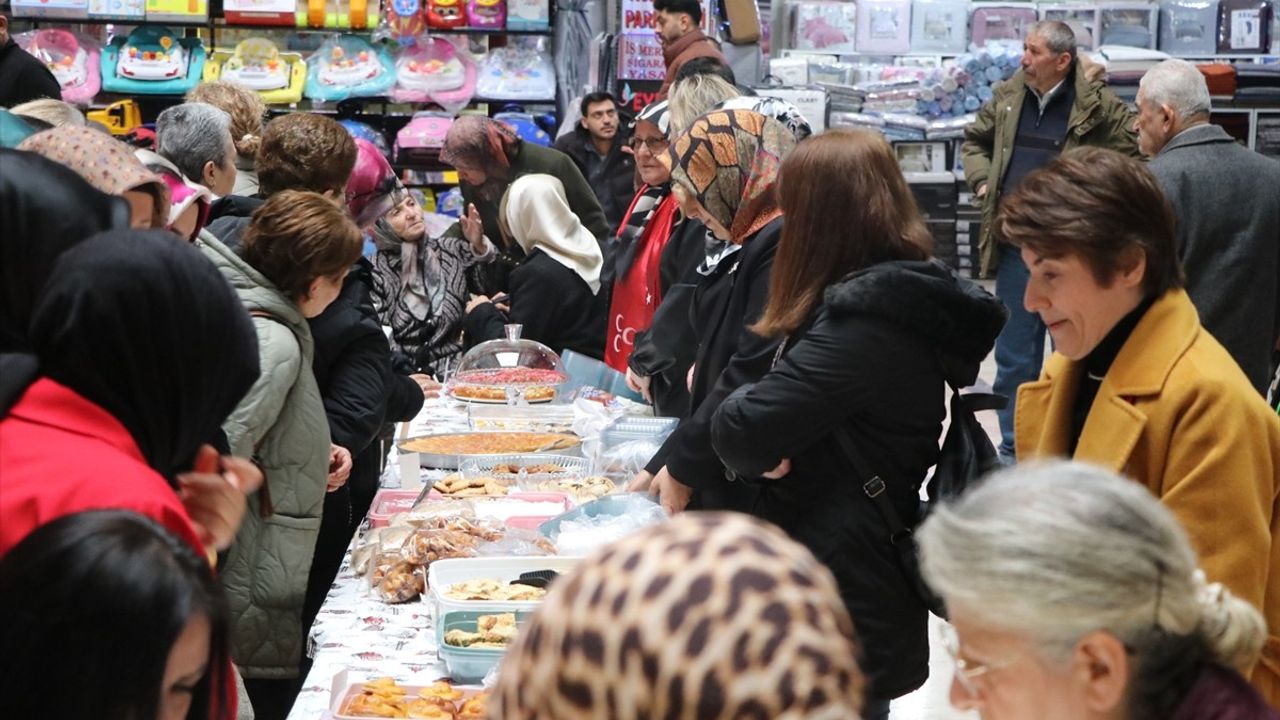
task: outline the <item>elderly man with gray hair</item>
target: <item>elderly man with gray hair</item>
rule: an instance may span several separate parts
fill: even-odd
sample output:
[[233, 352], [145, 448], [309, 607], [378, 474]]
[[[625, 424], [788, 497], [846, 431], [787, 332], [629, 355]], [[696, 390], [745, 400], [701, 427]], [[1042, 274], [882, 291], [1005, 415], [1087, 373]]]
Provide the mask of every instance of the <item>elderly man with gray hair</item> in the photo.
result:
[[206, 187], [218, 196], [228, 195], [233, 189], [236, 177], [236, 153], [231, 131], [231, 118], [225, 111], [206, 103], [186, 103], [169, 108], [160, 114], [156, 123], [157, 153], [177, 167], [185, 178]]
[[[945, 645], [956, 663], [949, 699], [960, 710], [976, 710], [987, 720], [1038, 718], [1042, 720], [1280, 720], [1280, 716], [1247, 680], [1268, 637], [1265, 619], [1253, 605], [1205, 578], [1192, 543], [1172, 513], [1138, 483], [1086, 464], [1058, 462], [1020, 467], [995, 475], [954, 503], [936, 509], [917, 532], [923, 577], [946, 602], [953, 624], [944, 631]], [[1258, 573], [1268, 573], [1268, 557], [1256, 558]]]
[[1280, 163], [1240, 146], [1221, 127], [1209, 123], [1210, 98], [1205, 79], [1193, 64], [1177, 59], [1161, 62], [1142, 78], [1137, 99], [1139, 113], [1134, 125], [1142, 152], [1152, 157], [1149, 167], [1172, 204], [1178, 220], [1176, 239], [1179, 257], [1186, 272], [1186, 288], [1205, 328], [1226, 348], [1258, 391], [1265, 395], [1271, 375], [1271, 360], [1280, 328]]
[[1044, 352], [1046, 325], [1022, 306], [1029, 275], [1016, 246], [997, 243], [992, 231], [1001, 199], [1016, 189], [1024, 177], [1054, 160], [1059, 154], [1078, 147], [1102, 147], [1137, 157], [1138, 153], [1130, 109], [1094, 73], [1083, 56], [1077, 56], [1077, 42], [1071, 27], [1059, 21], [1042, 21], [1031, 26], [1025, 39], [1020, 71], [994, 89], [992, 99], [980, 108], [975, 121], [966, 129], [962, 152], [966, 181], [983, 207], [979, 245], [983, 277], [996, 276], [996, 294], [1010, 310], [1010, 317], [996, 343], [995, 391], [1011, 400], [998, 414], [1002, 438], [999, 449], [1003, 461], [1014, 460], [1014, 397], [1019, 386], [1039, 378]]

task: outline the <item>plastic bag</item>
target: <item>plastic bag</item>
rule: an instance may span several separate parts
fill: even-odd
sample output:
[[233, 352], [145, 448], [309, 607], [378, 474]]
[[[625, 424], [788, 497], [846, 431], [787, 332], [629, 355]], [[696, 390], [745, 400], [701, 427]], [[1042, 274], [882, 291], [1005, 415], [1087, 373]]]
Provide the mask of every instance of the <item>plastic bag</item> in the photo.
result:
[[361, 37], [353, 35], [338, 35], [324, 42], [313, 55], [307, 59], [308, 77], [304, 92], [307, 98], [323, 101], [337, 101], [355, 97], [366, 97], [384, 95], [390, 90], [395, 81], [394, 64], [386, 47], [380, 44], [376, 47]]
[[461, 518], [475, 518], [474, 505], [469, 501], [450, 498], [442, 499], [426, 499], [416, 504], [410, 511], [393, 516], [390, 522], [391, 526], [403, 526], [422, 527], [434, 524], [438, 519]]
[[574, 518], [562, 520], [553, 539], [560, 554], [572, 556], [588, 554], [601, 547], [631, 534], [645, 527], [662, 522], [667, 519], [667, 515], [660, 505], [640, 495], [629, 494], [610, 497], [609, 512], [596, 515], [584, 514]]
[[425, 589], [425, 576], [420, 565], [404, 559], [399, 553], [384, 553], [376, 556], [370, 567], [369, 578], [370, 587], [374, 595], [385, 602], [393, 604], [407, 602], [420, 596]]
[[434, 102], [455, 113], [470, 102], [475, 93], [477, 78], [476, 65], [469, 53], [445, 39], [422, 36], [402, 51], [395, 63], [396, 84], [390, 93], [394, 102], [408, 102], [417, 103]]
[[508, 528], [500, 539], [480, 544], [477, 548], [477, 555], [485, 557], [528, 557], [556, 555], [559, 550], [555, 544], [535, 531], [515, 528]]

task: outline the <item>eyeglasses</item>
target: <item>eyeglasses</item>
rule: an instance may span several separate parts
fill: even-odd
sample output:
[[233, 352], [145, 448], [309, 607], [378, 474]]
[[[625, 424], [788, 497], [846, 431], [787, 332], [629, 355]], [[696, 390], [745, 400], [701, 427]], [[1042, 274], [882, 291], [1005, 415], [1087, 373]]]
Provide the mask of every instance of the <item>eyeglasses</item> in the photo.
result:
[[651, 153], [659, 153], [665, 151], [669, 146], [669, 140], [666, 138], [655, 138], [645, 139], [634, 137], [629, 140], [629, 145], [633, 151], [638, 151], [642, 145], [647, 147]]
[[995, 671], [1011, 666], [1021, 658], [1021, 654], [1001, 661], [989, 663], [976, 663], [963, 657], [961, 645], [958, 635], [952, 625], [946, 624], [941, 627], [942, 643], [955, 664], [955, 678], [971, 699], [977, 699], [979, 695], [979, 690], [975, 681]]

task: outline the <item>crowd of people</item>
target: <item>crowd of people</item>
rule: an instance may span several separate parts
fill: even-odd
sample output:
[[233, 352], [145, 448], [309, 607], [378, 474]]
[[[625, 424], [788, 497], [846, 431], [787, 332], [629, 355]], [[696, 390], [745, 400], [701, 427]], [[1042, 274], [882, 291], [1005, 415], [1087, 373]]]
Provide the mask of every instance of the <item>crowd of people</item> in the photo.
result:
[[[1209, 95], [1195, 66], [1170, 59], [1146, 75], [1133, 114], [1081, 64], [1068, 26], [1048, 21], [1030, 29], [1020, 72], [981, 110], [963, 145], [968, 182], [984, 204], [983, 267], [996, 275], [994, 295], [932, 257], [932, 239], [887, 139], [873, 132], [836, 129], [816, 135], [791, 105], [742, 93], [701, 26], [698, 2], [657, 0], [670, 82], [661, 99], [625, 122], [607, 93], [585, 95], [579, 128], [548, 149], [483, 115], [461, 115], [450, 129], [440, 158], [459, 172], [466, 210], [439, 233], [379, 150], [326, 116], [296, 111], [267, 121], [256, 94], [222, 83], [203, 84], [157, 119], [154, 149], [132, 149], [51, 100], [0, 116], [14, 148], [0, 149], [0, 608], [7, 619], [0, 663], [0, 716], [284, 720], [306, 674], [307, 631], [376, 492], [393, 424], [414, 418], [462, 353], [518, 322], [529, 339], [604, 360], [677, 427], [629, 489], [653, 494], [674, 518], [591, 555], [556, 584], [509, 652], [495, 687], [493, 718], [889, 718], [890, 702], [919, 688], [929, 675], [928, 610], [867, 487], [873, 475], [918, 542], [920, 573], [947, 608], [953, 704], [988, 718], [1220, 720], [1280, 717], [1280, 419], [1264, 397], [1279, 333], [1280, 164], [1237, 147], [1208, 120]], [[998, 448], [1010, 467], [924, 514], [919, 490], [939, 457], [949, 389], [972, 385], [994, 349], [997, 390], [1009, 397]], [[1055, 351], [1041, 369], [1046, 331]]]

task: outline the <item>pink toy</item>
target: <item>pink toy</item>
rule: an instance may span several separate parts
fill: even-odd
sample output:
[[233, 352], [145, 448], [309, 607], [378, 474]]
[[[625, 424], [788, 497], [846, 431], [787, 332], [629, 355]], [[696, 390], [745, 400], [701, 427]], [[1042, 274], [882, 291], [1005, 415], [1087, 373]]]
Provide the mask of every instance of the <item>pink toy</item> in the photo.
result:
[[467, 19], [469, 27], [487, 29], [504, 29], [506, 25], [506, 18], [507, 10], [505, 0], [467, 0]]
[[395, 143], [395, 155], [397, 162], [432, 162], [437, 160], [447, 134], [453, 123], [453, 116], [447, 113], [427, 111], [416, 113], [412, 119], [397, 135]]
[[476, 81], [476, 68], [468, 54], [460, 51], [450, 42], [442, 38], [421, 36], [417, 45], [405, 50], [396, 61], [396, 85], [391, 92], [393, 101], [415, 103], [434, 102], [446, 107], [460, 107], [469, 102], [474, 94]]
[[67, 30], [57, 29], [43, 29], [14, 36], [15, 41], [26, 51], [46, 64], [59, 83], [63, 100], [69, 104], [86, 105], [99, 93], [101, 85], [100, 60], [101, 48], [87, 38], [80, 38]]

